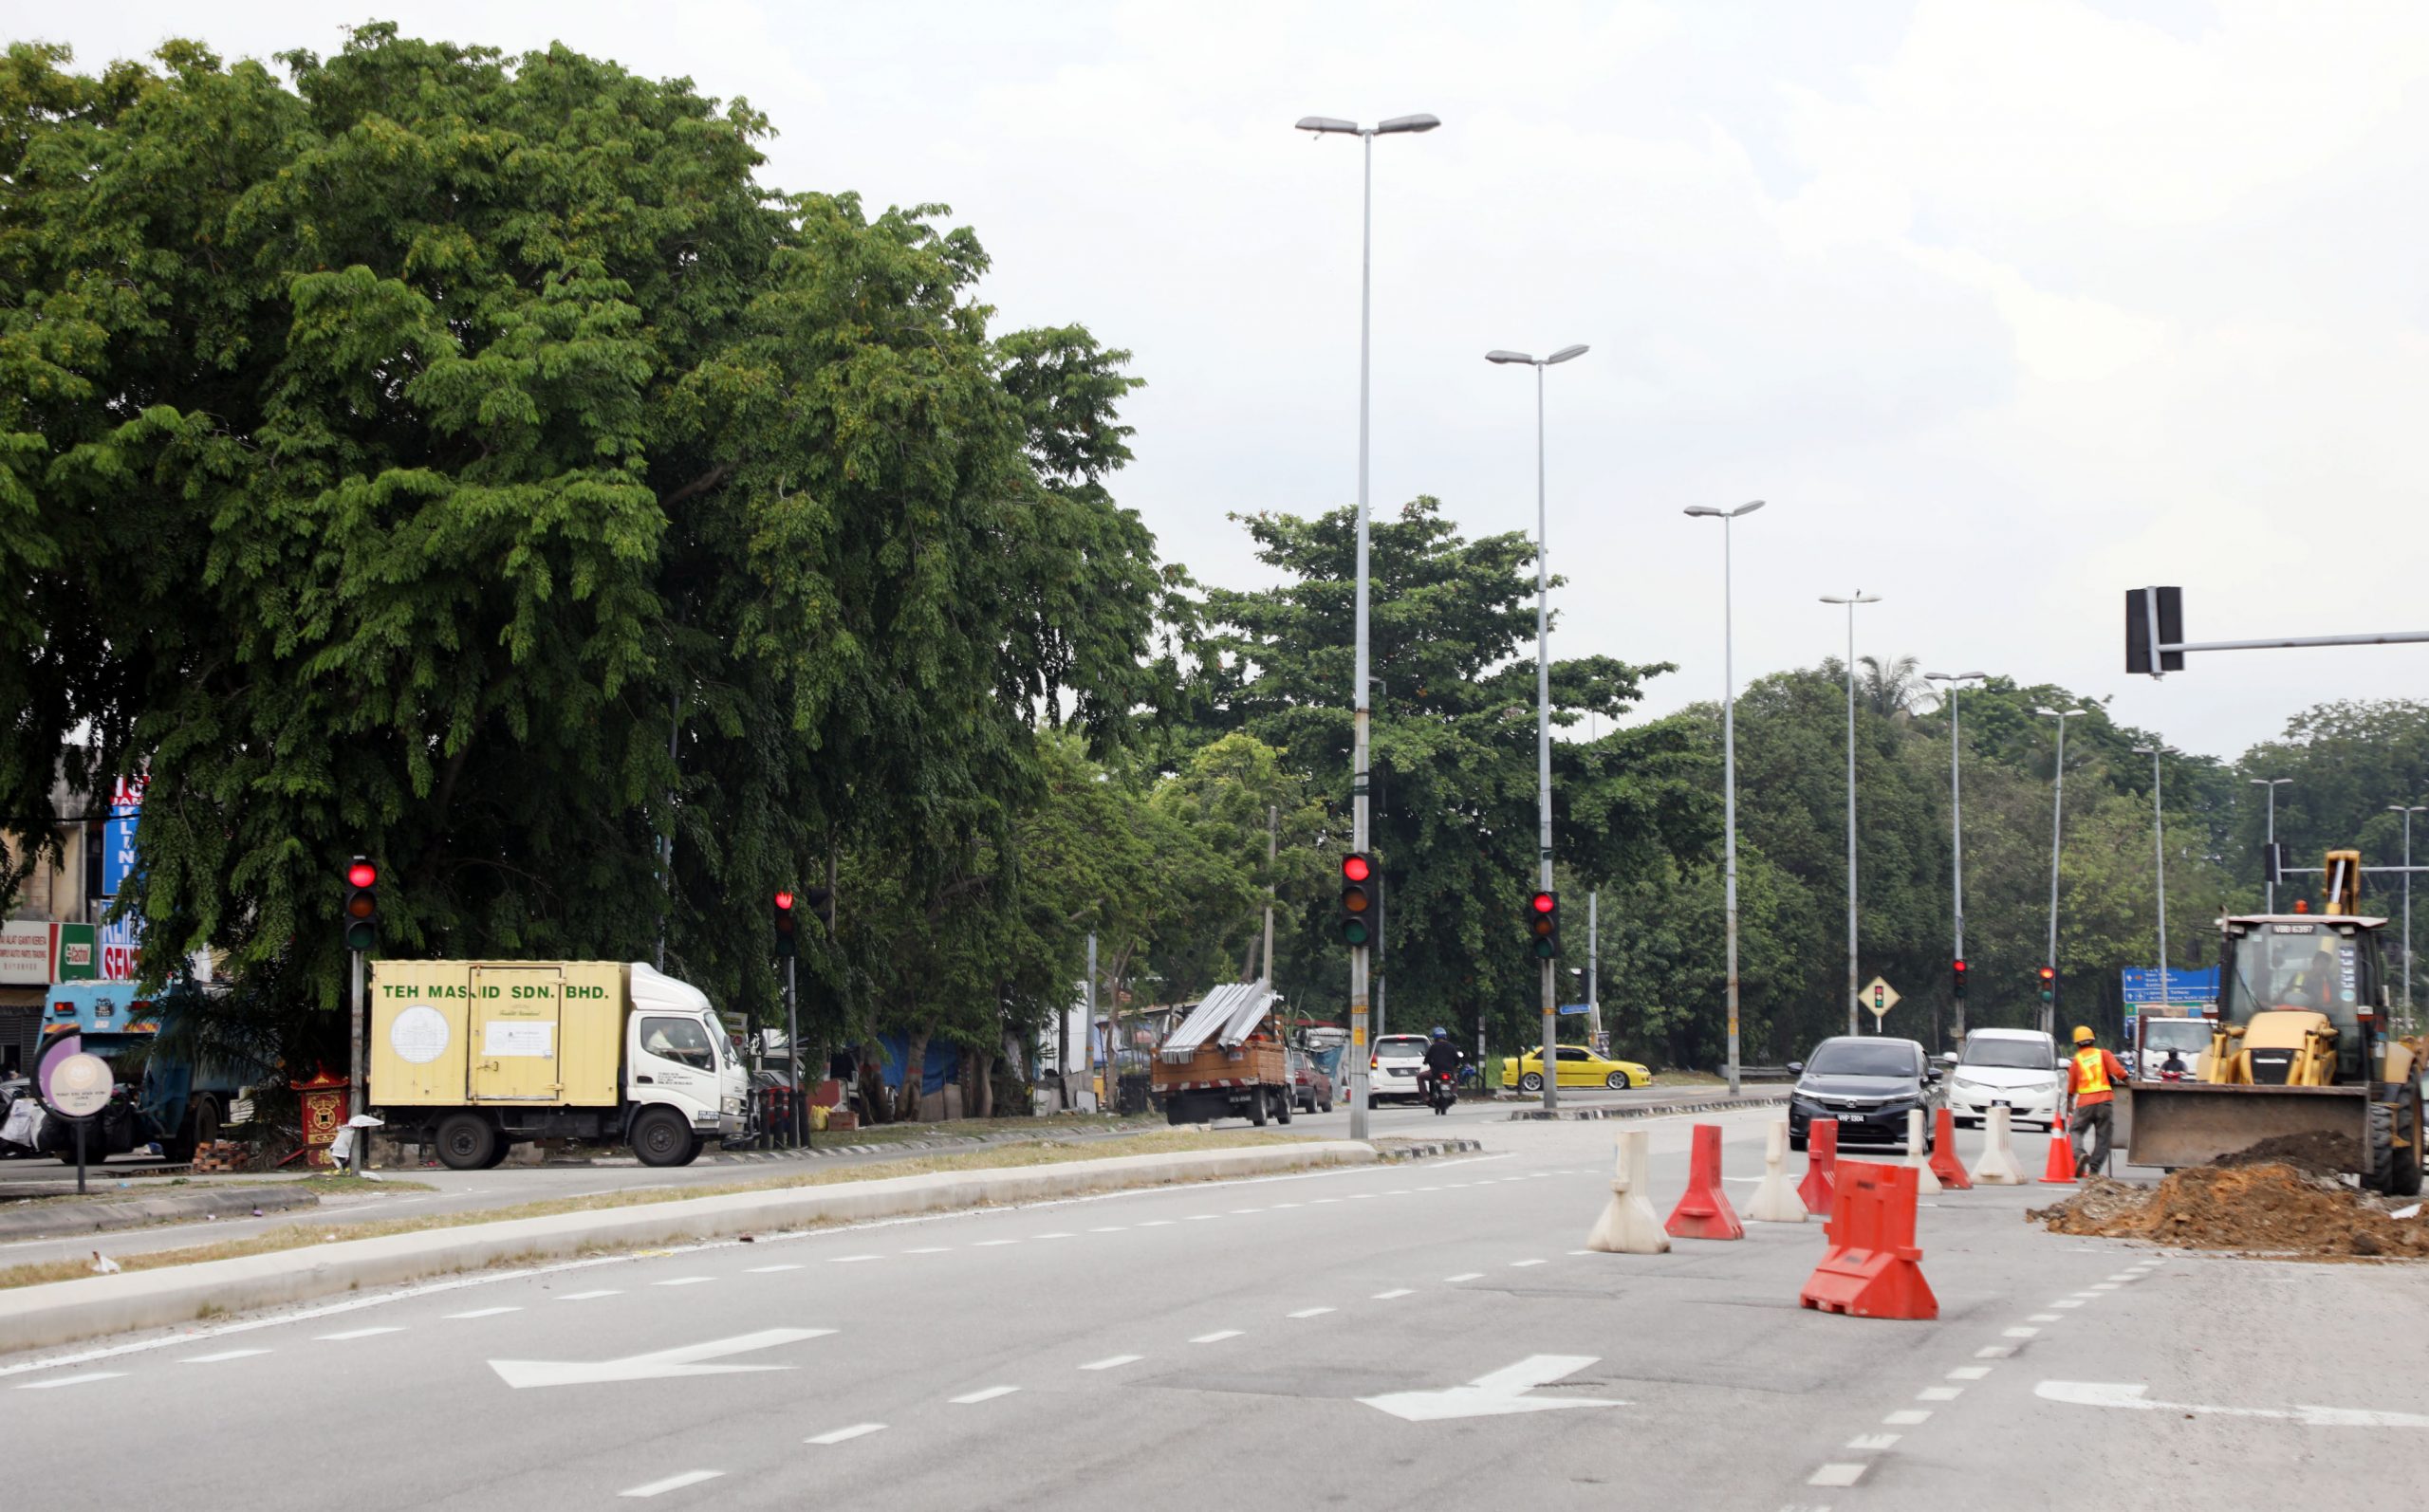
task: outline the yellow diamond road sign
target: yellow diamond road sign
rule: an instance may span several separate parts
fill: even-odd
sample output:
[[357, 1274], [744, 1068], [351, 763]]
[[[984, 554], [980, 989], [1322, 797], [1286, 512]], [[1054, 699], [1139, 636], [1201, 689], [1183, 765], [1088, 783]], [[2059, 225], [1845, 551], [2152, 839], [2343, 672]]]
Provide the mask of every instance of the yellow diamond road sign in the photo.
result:
[[1862, 1005], [1880, 1019], [1899, 1003], [1901, 997], [1882, 978], [1876, 976], [1863, 990], [1861, 997]]

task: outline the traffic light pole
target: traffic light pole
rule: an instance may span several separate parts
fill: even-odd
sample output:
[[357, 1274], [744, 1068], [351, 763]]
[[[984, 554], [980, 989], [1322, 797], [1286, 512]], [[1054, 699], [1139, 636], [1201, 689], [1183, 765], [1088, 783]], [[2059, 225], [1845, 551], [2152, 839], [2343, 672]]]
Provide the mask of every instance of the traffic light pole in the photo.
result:
[[[1553, 862], [1548, 712], [1548, 595], [1543, 362], [1534, 365], [1538, 390], [1538, 792], [1539, 886], [1548, 893], [1553, 891]], [[1542, 1005], [1542, 1107], [1548, 1115], [1557, 1109], [1557, 951], [1541, 962], [1540, 979]]]
[[[350, 1037], [349, 1119], [365, 1114], [367, 1099], [367, 1059], [364, 1005], [365, 965], [363, 951], [352, 950], [350, 955]], [[359, 1172], [370, 1169], [368, 1129], [355, 1127], [351, 1152], [353, 1168]]]
[[807, 1070], [804, 1063], [798, 1022], [796, 988], [796, 959], [788, 955], [785, 960], [784, 996], [788, 1025], [788, 1045], [794, 1087], [790, 1104], [791, 1141], [794, 1148], [801, 1148], [806, 1141]]
[[[1353, 701], [1353, 850], [1369, 854], [1370, 802], [1369, 485], [1371, 330], [1372, 160], [1373, 134], [1362, 132], [1363, 170], [1361, 327], [1358, 484], [1355, 559], [1355, 653]], [[1350, 979], [1350, 1138], [1360, 1141], [1369, 1137], [1369, 946], [1352, 945]]]

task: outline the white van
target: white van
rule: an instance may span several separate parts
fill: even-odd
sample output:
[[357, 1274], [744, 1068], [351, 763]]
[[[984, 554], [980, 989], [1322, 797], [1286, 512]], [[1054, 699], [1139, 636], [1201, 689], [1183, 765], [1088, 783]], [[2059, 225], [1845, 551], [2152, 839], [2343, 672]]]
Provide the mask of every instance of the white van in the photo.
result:
[[2050, 1035], [2031, 1029], [1978, 1028], [1967, 1033], [1962, 1051], [1946, 1081], [1946, 1101], [1958, 1126], [1974, 1126], [1986, 1122], [1990, 1109], [2002, 1105], [2011, 1108], [2012, 1125], [2037, 1124], [2046, 1130], [2053, 1125], [2066, 1082], [2066, 1072]]
[[2202, 1062], [2210, 1047], [2215, 1022], [2205, 1017], [2143, 1016], [2137, 1021], [2138, 1040], [2133, 1065], [2134, 1078], [2141, 1080], [2160, 1080], [2161, 1068], [2172, 1048], [2182, 1064], [2184, 1080], [2198, 1080]]

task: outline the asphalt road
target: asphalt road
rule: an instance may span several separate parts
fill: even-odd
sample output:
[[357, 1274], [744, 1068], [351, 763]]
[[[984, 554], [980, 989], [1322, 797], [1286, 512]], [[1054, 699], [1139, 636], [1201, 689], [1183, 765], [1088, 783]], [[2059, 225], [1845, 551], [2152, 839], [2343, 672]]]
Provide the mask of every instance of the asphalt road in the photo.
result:
[[[15, 1484], [66, 1507], [127, 1503], [322, 1508], [339, 1465], [349, 1508], [556, 1508], [642, 1499], [666, 1507], [792, 1508], [826, 1501], [908, 1509], [1521, 1505], [1531, 1507], [2249, 1507], [2417, 1486], [2429, 1418], [2371, 1420], [2351, 1414], [2429, 1409], [2429, 1269], [2195, 1257], [2050, 1235], [2020, 1218], [2049, 1189], [1945, 1193], [1918, 1215], [1938, 1321], [1859, 1320], [1799, 1309], [1796, 1295], [1823, 1249], [1820, 1225], [1753, 1226], [1743, 1242], [1687, 1243], [1657, 1258], [1580, 1253], [1608, 1183], [1613, 1122], [1494, 1123], [1484, 1156], [1142, 1192], [491, 1275], [126, 1342], [76, 1362], [1, 1364]], [[1727, 1117], [1733, 1197], [1751, 1191], [1764, 1115]], [[1666, 1199], [1682, 1184], [1688, 1121], [1655, 1121], [1655, 1188]], [[92, 1426], [141, 1419], [141, 1455], [96, 1453]]]

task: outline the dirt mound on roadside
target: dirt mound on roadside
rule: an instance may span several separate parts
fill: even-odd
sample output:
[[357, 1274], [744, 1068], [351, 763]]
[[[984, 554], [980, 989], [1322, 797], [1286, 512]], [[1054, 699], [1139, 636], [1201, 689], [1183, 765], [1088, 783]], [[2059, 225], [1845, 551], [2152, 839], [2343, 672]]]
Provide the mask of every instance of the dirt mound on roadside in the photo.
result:
[[2190, 1168], [2174, 1172], [2153, 1187], [2137, 1187], [2094, 1176], [2063, 1201], [2026, 1214], [2058, 1233], [2134, 1239], [2179, 1247], [2279, 1252], [2322, 1258], [2372, 1257], [2429, 1257], [2429, 1219], [2396, 1219], [2365, 1194], [2280, 1162]]
[[2234, 1167], [2275, 1164], [2287, 1165], [2305, 1174], [2333, 1178], [2344, 1172], [2361, 1169], [2364, 1155], [2356, 1139], [2316, 1131], [2267, 1138], [2240, 1152], [2221, 1156], [2209, 1163], [2216, 1167]]

